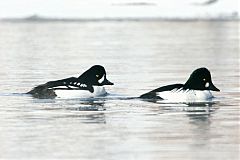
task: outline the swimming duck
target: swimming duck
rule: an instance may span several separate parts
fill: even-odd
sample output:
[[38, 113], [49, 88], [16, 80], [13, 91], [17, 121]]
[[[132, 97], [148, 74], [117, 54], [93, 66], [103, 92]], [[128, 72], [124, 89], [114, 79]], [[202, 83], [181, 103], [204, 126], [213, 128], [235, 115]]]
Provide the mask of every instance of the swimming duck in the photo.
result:
[[33, 97], [40, 98], [82, 98], [91, 97], [104, 96], [108, 94], [105, 90], [104, 85], [113, 85], [113, 83], [109, 81], [106, 77], [106, 72], [104, 67], [100, 65], [95, 65], [93, 66], [78, 77], [73, 77], [52, 81], [50, 81], [44, 84], [39, 85], [33, 88], [31, 91], [27, 92], [27, 94], [31, 94]]
[[206, 101], [213, 98], [213, 94], [209, 91], [221, 91], [216, 87], [215, 87], [212, 81], [210, 71], [206, 68], [199, 68], [195, 70], [194, 70], [185, 84], [174, 84], [163, 86], [159, 88], [155, 89], [140, 96], [140, 98], [147, 99], [156, 99], [167, 100], [173, 102], [179, 102], [192, 101], [190, 102], [199, 101]]

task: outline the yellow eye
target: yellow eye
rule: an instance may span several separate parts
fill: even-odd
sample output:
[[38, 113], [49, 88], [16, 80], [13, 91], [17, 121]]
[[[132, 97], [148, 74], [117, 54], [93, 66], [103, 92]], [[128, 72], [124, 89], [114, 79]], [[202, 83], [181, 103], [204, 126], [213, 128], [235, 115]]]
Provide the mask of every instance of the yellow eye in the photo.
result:
[[99, 75], [96, 75], [96, 77], [99, 77]]

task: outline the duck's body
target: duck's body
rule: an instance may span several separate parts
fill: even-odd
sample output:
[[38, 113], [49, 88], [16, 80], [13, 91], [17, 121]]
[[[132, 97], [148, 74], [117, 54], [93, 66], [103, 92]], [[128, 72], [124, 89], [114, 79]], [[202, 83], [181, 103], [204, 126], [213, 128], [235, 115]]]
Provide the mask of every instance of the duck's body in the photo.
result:
[[[208, 90], [202, 90], [204, 91], [199, 90], [183, 89], [183, 87], [178, 87], [180, 86], [184, 86], [181, 84], [176, 84], [176, 85], [165, 86], [157, 89], [157, 90], [152, 91], [143, 95], [141, 95], [141, 98], [156, 99], [161, 99], [166, 100], [172, 102], [193, 102], [202, 101], [206, 101], [212, 98], [214, 98], [213, 97], [212, 93]], [[169, 90], [162, 90], [169, 87], [173, 87], [175, 88], [173, 88]], [[173, 86], [177, 86], [175, 87]]]
[[199, 68], [192, 73], [188, 80], [185, 84], [174, 84], [161, 87], [144, 94], [140, 96], [140, 98], [149, 99], [157, 99], [166, 100], [172, 102], [198, 102], [207, 101], [213, 98], [213, 96], [210, 90], [215, 91], [220, 91], [213, 84], [211, 78], [210, 72], [205, 68]]
[[179, 89], [177, 90], [161, 92], [157, 93], [157, 97], [158, 96], [166, 100], [173, 102], [182, 102], [180, 101], [187, 102], [196, 102], [201, 101], [199, 102], [206, 101], [207, 101], [213, 98], [213, 96], [210, 91], [206, 91], [190, 90], [183, 90]]
[[95, 97], [99, 97], [106, 96], [108, 94], [103, 86], [93, 86], [94, 92], [91, 92], [87, 90], [83, 90], [75, 89], [71, 90], [67, 89], [58, 89], [54, 91], [57, 96], [57, 98], [84, 98]]
[[74, 77], [53, 81], [50, 81], [44, 84], [35, 87], [30, 91], [27, 93], [37, 98], [56, 98], [54, 97], [63, 98], [82, 98], [99, 96], [103, 96], [107, 94], [103, 85], [113, 85], [113, 83], [112, 83], [106, 79], [106, 73], [105, 68], [99, 65], [95, 65], [85, 72], [80, 76], [78, 78]]

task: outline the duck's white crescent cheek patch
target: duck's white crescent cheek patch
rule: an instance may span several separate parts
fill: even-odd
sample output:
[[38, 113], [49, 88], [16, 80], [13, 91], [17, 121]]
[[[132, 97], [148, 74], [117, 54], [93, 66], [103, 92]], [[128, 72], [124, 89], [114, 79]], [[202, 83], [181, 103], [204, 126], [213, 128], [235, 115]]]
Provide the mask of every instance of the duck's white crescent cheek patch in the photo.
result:
[[104, 80], [104, 75], [102, 78], [97, 81], [100, 83], [102, 83]]
[[207, 82], [205, 85], [206, 88], [209, 87], [209, 83]]

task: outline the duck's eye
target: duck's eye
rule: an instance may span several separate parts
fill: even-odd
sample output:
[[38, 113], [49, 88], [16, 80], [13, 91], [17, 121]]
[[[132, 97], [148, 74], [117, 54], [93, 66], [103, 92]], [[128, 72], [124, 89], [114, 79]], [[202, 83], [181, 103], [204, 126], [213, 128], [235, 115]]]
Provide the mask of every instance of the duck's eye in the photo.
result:
[[99, 75], [96, 75], [96, 77], [99, 77]]

